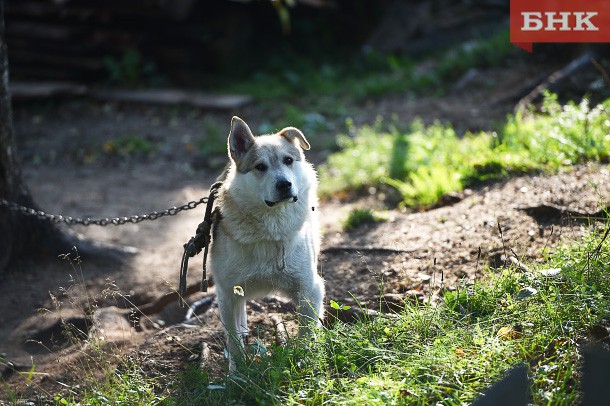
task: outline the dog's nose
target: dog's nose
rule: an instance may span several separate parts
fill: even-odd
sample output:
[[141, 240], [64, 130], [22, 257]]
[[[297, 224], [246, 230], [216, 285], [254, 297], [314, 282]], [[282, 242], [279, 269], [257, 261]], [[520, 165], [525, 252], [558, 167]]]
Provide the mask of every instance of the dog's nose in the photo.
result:
[[292, 184], [290, 181], [286, 180], [280, 180], [276, 183], [276, 187], [279, 192], [286, 192], [290, 191]]

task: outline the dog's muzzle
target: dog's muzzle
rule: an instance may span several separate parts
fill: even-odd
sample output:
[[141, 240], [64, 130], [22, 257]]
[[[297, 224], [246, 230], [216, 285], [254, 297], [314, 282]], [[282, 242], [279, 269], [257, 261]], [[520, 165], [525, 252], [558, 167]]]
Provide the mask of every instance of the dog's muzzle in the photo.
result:
[[294, 195], [296, 196], [291, 196], [277, 201], [273, 201], [265, 200], [265, 204], [269, 207], [272, 207], [279, 203], [284, 202], [297, 202], [298, 200], [298, 196]]
[[268, 207], [272, 207], [281, 202], [296, 202], [299, 198], [292, 192], [292, 183], [286, 179], [281, 179], [276, 182], [275, 187], [279, 199], [275, 201], [264, 200]]

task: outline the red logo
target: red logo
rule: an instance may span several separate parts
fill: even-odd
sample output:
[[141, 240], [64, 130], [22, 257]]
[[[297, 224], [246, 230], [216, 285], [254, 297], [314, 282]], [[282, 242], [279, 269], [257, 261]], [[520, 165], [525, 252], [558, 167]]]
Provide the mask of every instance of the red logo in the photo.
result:
[[586, 42], [610, 42], [610, 0], [510, 0], [510, 42], [532, 53], [532, 44], [536, 42], [549, 43]]

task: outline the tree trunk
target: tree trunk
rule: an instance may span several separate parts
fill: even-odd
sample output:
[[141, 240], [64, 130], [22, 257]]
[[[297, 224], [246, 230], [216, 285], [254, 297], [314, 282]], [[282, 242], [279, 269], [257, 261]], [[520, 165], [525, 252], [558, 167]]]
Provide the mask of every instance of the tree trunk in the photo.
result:
[[[64, 226], [60, 226], [31, 216], [27, 216], [11, 211], [5, 207], [0, 206], [0, 274], [4, 272], [11, 261], [25, 256], [29, 258], [67, 253], [76, 245], [79, 249], [79, 254], [113, 254], [127, 252], [116, 247], [86, 241], [75, 232]], [[9, 93], [9, 75], [7, 51], [4, 27], [4, 0], [0, 0], [0, 197], [27, 207], [38, 209], [21, 177], [21, 172], [17, 160], [12, 121], [11, 101]], [[108, 248], [114, 248], [109, 253]]]
[[[15, 147], [12, 125], [12, 116], [8, 84], [9, 80], [7, 49], [5, 41], [4, 18], [4, 0], [0, 4], [0, 196], [11, 201], [24, 200], [30, 194], [21, 187], [21, 178], [15, 155]], [[4, 270], [14, 251], [17, 251], [18, 239], [14, 234], [15, 219], [13, 214], [5, 208], [0, 208], [0, 271]]]

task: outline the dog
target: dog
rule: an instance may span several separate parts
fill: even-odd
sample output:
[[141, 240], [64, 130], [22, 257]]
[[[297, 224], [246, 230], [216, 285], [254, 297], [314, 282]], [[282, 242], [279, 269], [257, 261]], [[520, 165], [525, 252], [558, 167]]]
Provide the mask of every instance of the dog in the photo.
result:
[[254, 136], [246, 123], [238, 117], [233, 117], [228, 138], [229, 166], [217, 198], [217, 216], [213, 226], [209, 265], [215, 282], [220, 318], [225, 328], [230, 370], [235, 370], [237, 361], [244, 353], [244, 340], [248, 333], [246, 306], [246, 299], [279, 294], [292, 300], [295, 304], [298, 317], [300, 338], [309, 334], [312, 324], [319, 325], [323, 315], [324, 281], [317, 271], [320, 243], [317, 204], [317, 175], [312, 165], [306, 161], [303, 150], [310, 150], [310, 145], [301, 131], [293, 127], [287, 127], [275, 134]]

